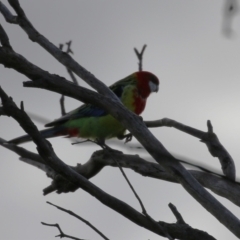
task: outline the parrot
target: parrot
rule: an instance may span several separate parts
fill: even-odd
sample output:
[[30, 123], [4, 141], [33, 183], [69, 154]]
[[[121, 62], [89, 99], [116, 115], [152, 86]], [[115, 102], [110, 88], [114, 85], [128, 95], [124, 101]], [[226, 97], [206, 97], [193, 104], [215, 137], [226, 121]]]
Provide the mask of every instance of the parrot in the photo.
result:
[[[96, 141], [105, 142], [105, 140], [116, 137], [123, 140], [126, 129], [123, 125], [105, 110], [91, 104], [86, 103], [76, 109], [53, 121], [44, 126], [49, 128], [40, 131], [43, 138], [50, 138], [59, 136], [72, 137], [76, 137], [84, 139], [90, 139]], [[154, 74], [147, 71], [138, 71], [140, 72], [135, 72], [121, 80], [118, 81], [109, 87], [119, 99], [126, 108], [138, 115], [140, 115], [145, 109], [147, 99], [152, 92], [158, 92], [159, 86], [159, 79]], [[18, 145], [33, 140], [29, 135], [23, 135], [7, 142]]]

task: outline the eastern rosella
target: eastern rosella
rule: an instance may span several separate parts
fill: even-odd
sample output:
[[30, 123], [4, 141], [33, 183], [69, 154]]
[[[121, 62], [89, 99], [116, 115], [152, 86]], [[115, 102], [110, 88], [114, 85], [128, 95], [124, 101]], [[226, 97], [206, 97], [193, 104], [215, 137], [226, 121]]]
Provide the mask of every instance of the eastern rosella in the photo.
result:
[[[99, 140], [103, 141], [106, 139], [116, 137], [120, 137], [124, 135], [125, 130], [124, 126], [107, 112], [105, 110], [91, 104], [83, 104], [83, 105], [58, 119], [45, 125], [45, 126], [50, 128], [40, 131], [44, 138], [49, 138], [58, 136], [77, 137], [88, 139]], [[145, 108], [147, 98], [148, 98], [151, 92], [158, 92], [159, 80], [154, 74], [144, 71], [136, 72], [117, 82], [110, 86], [110, 88], [118, 97], [126, 108], [138, 115], [142, 113]], [[9, 143], [20, 144], [32, 140], [28, 134], [9, 141]]]

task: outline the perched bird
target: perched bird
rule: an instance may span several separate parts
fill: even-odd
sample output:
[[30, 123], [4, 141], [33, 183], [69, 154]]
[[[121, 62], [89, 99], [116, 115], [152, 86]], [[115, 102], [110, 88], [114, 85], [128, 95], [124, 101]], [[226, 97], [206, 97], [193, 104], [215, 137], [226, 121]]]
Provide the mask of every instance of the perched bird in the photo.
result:
[[[74, 137], [79, 137], [85, 139], [89, 139], [98, 140], [104, 142], [105, 139], [116, 137], [123, 138], [126, 129], [124, 126], [107, 112], [105, 110], [91, 104], [83, 104], [83, 105], [58, 119], [45, 125], [45, 127], [51, 127], [40, 132], [44, 138], [50, 138], [59, 136]], [[158, 92], [159, 80], [154, 74], [144, 71], [136, 72], [117, 82], [110, 86], [110, 88], [118, 97], [126, 108], [138, 115], [142, 113], [145, 108], [147, 98], [148, 98], [151, 92]], [[9, 141], [9, 143], [19, 144], [33, 140], [28, 134]]]

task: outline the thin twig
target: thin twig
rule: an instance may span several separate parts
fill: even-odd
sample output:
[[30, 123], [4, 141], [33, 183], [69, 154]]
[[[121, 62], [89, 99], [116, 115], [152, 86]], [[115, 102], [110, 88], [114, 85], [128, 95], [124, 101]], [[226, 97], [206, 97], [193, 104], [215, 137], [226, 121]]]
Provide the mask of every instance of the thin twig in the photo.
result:
[[4, 17], [6, 21], [7, 22], [13, 24], [18, 24], [17, 17], [13, 15], [5, 5], [1, 2], [0, 3], [0, 11]]
[[0, 42], [3, 47], [8, 48], [12, 50], [12, 48], [10, 44], [8, 36], [3, 28], [1, 24], [0, 25], [0, 33], [1, 37], [0, 38]]
[[178, 211], [176, 207], [171, 203], [168, 204], [168, 205], [171, 210], [176, 218], [177, 219], [177, 223], [180, 224], [186, 224], [180, 213]]
[[[66, 112], [64, 103], [65, 99], [64, 95], [62, 95], [60, 99], [61, 114], [62, 116], [66, 115]], [[73, 73], [70, 69], [66, 67], [67, 71], [69, 74], [74, 84], [78, 86], [79, 85], [77, 80]], [[73, 52], [71, 48], [71, 44], [72, 42], [71, 40], [68, 42], [66, 42], [67, 47], [67, 51], [66, 49], [65, 53], [70, 54], [70, 53], [73, 54]], [[64, 44], [59, 44], [59, 49], [63, 51]]]
[[64, 238], [64, 237], [76, 240], [85, 240], [87, 239], [82, 239], [71, 236], [64, 233], [63, 232], [60, 227], [59, 224], [49, 224], [42, 222], [41, 223], [41, 224], [46, 226], [57, 227], [60, 233], [61, 234], [54, 236], [57, 237]]
[[[123, 169], [116, 159], [113, 156], [113, 159], [116, 163], [121, 172], [128, 184], [133, 193], [139, 202], [140, 205], [142, 209], [142, 213], [155, 225], [159, 228], [160, 228], [160, 229], [169, 240], [173, 240], [173, 239], [169, 234], [165, 228], [160, 225], [149, 215], [148, 214], [141, 200], [131, 183], [127, 177]], [[110, 151], [112, 151], [111, 149]]]
[[[66, 67], [67, 70], [72, 80], [72, 81], [75, 85], [79, 85], [77, 80], [75, 76], [72, 71], [68, 68]], [[72, 40], [69, 41], [65, 43], [67, 46], [67, 50], [64, 52], [67, 54], [74, 54], [71, 48]], [[59, 44], [59, 48], [62, 50], [63, 50], [64, 44]]]
[[146, 210], [140, 198], [136, 192], [134, 188], [129, 180], [126, 175], [123, 169], [116, 159], [113, 156], [113, 159], [116, 163], [121, 172], [129, 186], [133, 193], [137, 199], [142, 209], [142, 213], [147, 216], [148, 215]]
[[66, 112], [64, 103], [65, 99], [65, 98], [63, 94], [60, 99], [61, 115], [63, 116], [66, 115]]
[[147, 46], [145, 43], [142, 48], [141, 52], [139, 52], [135, 47], [134, 50], [135, 52], [139, 61], [138, 65], [139, 67], [139, 71], [142, 71], [142, 67], [143, 57], [144, 52]]
[[106, 236], [95, 227], [89, 222], [83, 218], [73, 212], [69, 210], [67, 210], [63, 208], [51, 203], [47, 201], [47, 203], [55, 207], [60, 210], [69, 214], [70, 215], [75, 217], [83, 222], [91, 228], [100, 235], [103, 239], [108, 240], [109, 240]]

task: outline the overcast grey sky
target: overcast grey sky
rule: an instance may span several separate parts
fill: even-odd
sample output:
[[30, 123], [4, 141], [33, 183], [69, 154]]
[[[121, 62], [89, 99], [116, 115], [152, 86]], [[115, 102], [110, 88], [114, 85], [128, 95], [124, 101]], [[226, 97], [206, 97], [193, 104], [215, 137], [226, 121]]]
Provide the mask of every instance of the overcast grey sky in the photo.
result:
[[[144, 44], [148, 44], [144, 57], [143, 68], [156, 74], [160, 80], [160, 91], [150, 96], [146, 109], [142, 116], [146, 120], [153, 120], [167, 117], [202, 130], [206, 130], [206, 121], [210, 119], [219, 138], [235, 160], [238, 175], [240, 153], [239, 149], [240, 135], [240, 83], [239, 79], [240, 73], [240, 17], [236, 17], [233, 22], [234, 33], [232, 38], [227, 38], [222, 35], [222, 23], [223, 1], [216, 0], [188, 1], [161, 0], [99, 1], [79, 1], [47, 0], [37, 1], [21, 0], [20, 2], [29, 19], [38, 30], [56, 45], [73, 39], [74, 58], [83, 66], [108, 85], [124, 77], [137, 70], [137, 61], [133, 51], [133, 47], [140, 49]], [[39, 222], [59, 223], [64, 232], [84, 239], [102, 239], [84, 224], [46, 204], [49, 201], [73, 211], [87, 219], [111, 239], [118, 240], [126, 239], [155, 240], [163, 238], [137, 226], [103, 205], [82, 190], [70, 194], [58, 195], [54, 193], [46, 197], [42, 197], [42, 189], [49, 185], [50, 180], [39, 170], [20, 162], [15, 154], [0, 147], [0, 180], [1, 186], [0, 209], [0, 225], [1, 239], [17, 240], [22, 239], [47, 240], [54, 239], [58, 233], [56, 229], [42, 226]], [[154, 219], [175, 223], [175, 218], [167, 206], [169, 202], [175, 204], [187, 223], [193, 227], [206, 231], [218, 240], [237, 239], [231, 233], [203, 208], [179, 185], [142, 177], [131, 171], [125, 170], [148, 211]], [[26, 111], [40, 115], [50, 122], [60, 116], [59, 95], [44, 90], [23, 88], [21, 83], [27, 80], [26, 77], [0, 65], [0, 85], [18, 104], [23, 100]], [[220, 169], [218, 161], [210, 156], [205, 146], [196, 139], [175, 130], [167, 128], [153, 129], [154, 133], [169, 151]], [[8, 25], [0, 15], [0, 22], [8, 33], [13, 48], [33, 63], [50, 72], [69, 78], [65, 68], [39, 46], [31, 42], [23, 31], [18, 26]], [[141, 209], [118, 169], [106, 168], [91, 181], [108, 193], [125, 201], [136, 209]], [[100, 149], [96, 146], [72, 146], [69, 140], [62, 138], [50, 140], [58, 156], [69, 165], [86, 162], [93, 151]], [[8, 117], [0, 117], [0, 137], [10, 139], [24, 133], [18, 124]], [[218, 197], [219, 200], [239, 217], [240, 213], [239, 209], [225, 199]], [[65, 108], [69, 111], [80, 105], [77, 101], [67, 98]], [[28, 143], [22, 146], [36, 152], [34, 144]], [[43, 129], [43, 124], [38, 124], [39, 129]], [[82, 87], [87, 85], [79, 80]], [[135, 150], [129, 151], [134, 154]]]

